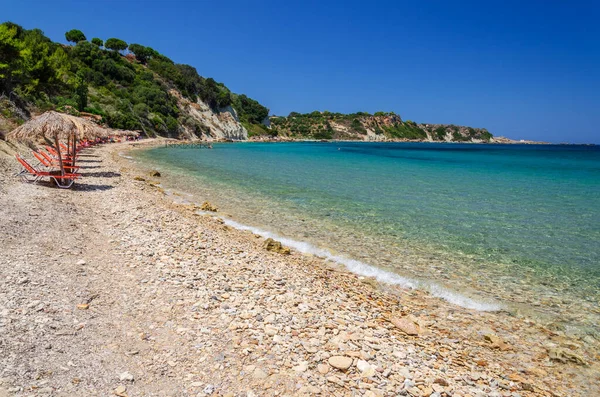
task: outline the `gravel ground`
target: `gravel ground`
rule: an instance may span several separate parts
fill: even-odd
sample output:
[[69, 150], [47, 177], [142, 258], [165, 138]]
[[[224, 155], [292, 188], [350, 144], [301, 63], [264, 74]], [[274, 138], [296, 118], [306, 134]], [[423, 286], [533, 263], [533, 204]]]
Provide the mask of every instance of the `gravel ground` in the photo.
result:
[[582, 340], [546, 328], [530, 319], [513, 317], [508, 313], [483, 313], [456, 307], [420, 291], [400, 290], [348, 273], [313, 256], [266, 251], [263, 238], [225, 226], [220, 219], [198, 213], [196, 206], [175, 204], [156, 184], [161, 180], [117, 153], [129, 151], [132, 145], [116, 144], [84, 151], [80, 160], [85, 178], [71, 190], [60, 190], [45, 184], [25, 184], [10, 175], [15, 164], [6, 156], [0, 156], [0, 396], [285, 396], [318, 394], [326, 396], [504, 396], [600, 396], [599, 341], [589, 336]]

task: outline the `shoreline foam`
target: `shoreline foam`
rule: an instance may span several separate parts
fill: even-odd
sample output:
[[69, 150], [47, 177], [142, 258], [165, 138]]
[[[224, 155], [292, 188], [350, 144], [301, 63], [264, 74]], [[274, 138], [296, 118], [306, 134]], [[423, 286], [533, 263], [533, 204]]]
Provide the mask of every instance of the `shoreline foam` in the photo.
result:
[[[480, 311], [499, 311], [507, 309], [502, 304], [492, 301], [476, 300], [431, 281], [413, 279], [393, 272], [382, 269], [368, 263], [349, 257], [344, 254], [333, 254], [328, 248], [321, 248], [308, 242], [281, 236], [276, 233], [253, 226], [247, 225], [225, 216], [218, 215], [212, 212], [197, 210], [198, 214], [211, 216], [222, 221], [227, 225], [242, 231], [249, 231], [255, 235], [265, 238], [271, 238], [303, 254], [313, 255], [325, 260], [345, 267], [349, 272], [361, 276], [373, 278], [379, 282], [385, 284], [398, 286], [405, 289], [419, 289], [427, 292], [452, 304], [468, 309]], [[200, 208], [200, 204], [186, 199], [180, 200], [176, 198], [185, 195], [193, 197], [192, 193], [171, 189], [165, 189], [165, 193], [173, 198], [175, 204], [193, 204]], [[120, 156], [129, 159], [134, 159], [130, 156]], [[163, 188], [162, 183], [156, 186]]]
[[285, 246], [292, 248], [301, 253], [313, 255], [325, 260], [344, 266], [349, 272], [361, 276], [373, 278], [381, 283], [399, 286], [405, 289], [420, 289], [429, 292], [433, 296], [440, 298], [452, 304], [465, 308], [480, 311], [500, 311], [504, 307], [498, 303], [477, 301], [461, 294], [450, 290], [432, 282], [411, 279], [389, 271], [384, 270], [364, 262], [350, 258], [344, 255], [336, 255], [327, 249], [317, 247], [310, 243], [280, 236], [275, 233], [251, 226], [245, 225], [231, 219], [202, 211], [198, 211], [199, 214], [210, 215], [221, 220], [227, 225], [243, 231], [249, 231], [256, 235], [266, 238], [271, 238], [280, 242]]

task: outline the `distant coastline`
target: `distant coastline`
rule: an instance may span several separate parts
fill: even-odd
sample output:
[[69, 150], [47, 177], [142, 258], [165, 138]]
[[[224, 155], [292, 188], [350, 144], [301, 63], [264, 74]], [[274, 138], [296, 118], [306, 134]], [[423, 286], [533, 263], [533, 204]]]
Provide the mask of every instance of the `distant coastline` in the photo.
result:
[[[538, 145], [589, 145], [593, 146], [596, 145], [592, 143], [586, 144], [560, 143], [554, 143], [542, 141], [524, 140], [518, 140], [502, 137], [495, 137], [488, 141], [465, 141], [461, 142], [455, 141], [441, 141], [421, 140], [399, 139], [373, 140], [334, 139], [308, 139], [284, 137], [272, 136], [253, 136], [246, 141], [251, 142], [350, 142], [381, 143], [436, 143], [465, 144], [515, 144]], [[220, 140], [225, 142], [229, 141], [233, 142], [233, 140]]]

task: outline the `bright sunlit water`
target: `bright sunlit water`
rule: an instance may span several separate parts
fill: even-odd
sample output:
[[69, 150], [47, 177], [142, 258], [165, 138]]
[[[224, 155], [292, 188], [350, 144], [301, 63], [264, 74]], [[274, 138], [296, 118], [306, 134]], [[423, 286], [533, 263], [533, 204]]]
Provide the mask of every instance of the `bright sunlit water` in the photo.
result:
[[441, 287], [480, 302], [498, 303], [507, 308], [541, 315], [563, 328], [574, 325], [589, 332], [597, 332], [600, 321], [600, 147], [591, 146], [436, 144], [432, 143], [248, 143], [216, 144], [212, 150], [189, 147], [165, 147], [137, 153], [137, 158], [161, 170], [165, 187], [190, 194], [189, 199], [196, 202], [208, 200], [238, 222], [344, 256], [415, 281], [423, 288], [435, 289]]

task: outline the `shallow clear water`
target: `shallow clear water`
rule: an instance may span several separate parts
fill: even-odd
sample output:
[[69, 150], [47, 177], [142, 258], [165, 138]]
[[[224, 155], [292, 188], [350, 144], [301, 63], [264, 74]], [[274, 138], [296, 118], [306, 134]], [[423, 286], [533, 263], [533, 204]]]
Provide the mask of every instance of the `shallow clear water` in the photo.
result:
[[468, 144], [398, 143], [337, 143], [250, 143], [218, 144], [211, 150], [188, 147], [158, 148], [136, 154], [140, 160], [151, 162], [164, 173], [164, 186], [189, 193], [194, 201], [210, 200], [239, 222], [275, 232], [283, 236], [311, 243], [413, 279], [452, 290], [478, 300], [499, 302], [507, 307], [549, 315], [550, 320], [597, 332], [600, 313], [600, 148], [591, 146], [478, 145]]

